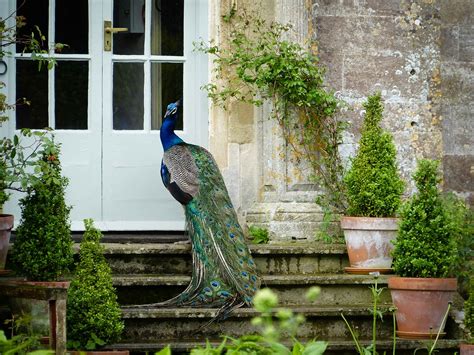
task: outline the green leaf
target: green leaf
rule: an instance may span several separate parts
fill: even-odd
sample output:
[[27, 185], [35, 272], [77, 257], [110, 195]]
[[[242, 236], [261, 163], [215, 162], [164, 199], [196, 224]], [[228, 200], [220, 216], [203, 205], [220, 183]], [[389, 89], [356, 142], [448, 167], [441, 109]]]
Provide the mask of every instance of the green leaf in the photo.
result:
[[170, 355], [172, 354], [171, 349], [169, 345], [167, 345], [167, 346], [158, 352], [155, 352], [155, 355]]

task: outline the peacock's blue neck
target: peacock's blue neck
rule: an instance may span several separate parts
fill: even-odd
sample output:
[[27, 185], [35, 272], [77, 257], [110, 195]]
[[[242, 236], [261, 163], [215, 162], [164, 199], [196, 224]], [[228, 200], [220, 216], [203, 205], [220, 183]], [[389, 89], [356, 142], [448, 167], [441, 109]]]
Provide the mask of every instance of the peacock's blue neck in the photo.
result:
[[160, 129], [160, 137], [164, 151], [166, 151], [175, 145], [182, 143], [183, 143], [183, 140], [174, 133], [176, 119], [171, 118], [167, 118], [163, 123]]

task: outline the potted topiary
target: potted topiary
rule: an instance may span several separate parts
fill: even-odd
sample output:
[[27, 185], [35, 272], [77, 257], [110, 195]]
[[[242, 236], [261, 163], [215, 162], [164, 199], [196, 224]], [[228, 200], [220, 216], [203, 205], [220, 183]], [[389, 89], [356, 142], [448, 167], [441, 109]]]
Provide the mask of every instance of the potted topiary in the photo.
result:
[[37, 282], [36, 285], [54, 282], [66, 287], [68, 282], [59, 281], [69, 270], [73, 260], [72, 242], [69, 218], [71, 207], [66, 205], [65, 196], [65, 189], [68, 183], [68, 179], [62, 175], [60, 160], [60, 145], [54, 141], [54, 137], [48, 141], [43, 141], [43, 148], [41, 152], [41, 158], [35, 170], [40, 176], [32, 181], [32, 185], [28, 187], [26, 196], [20, 200], [21, 212], [21, 220], [16, 232], [16, 236], [13, 247], [12, 263], [17, 274], [25, 277], [27, 281]]
[[11, 257], [12, 267], [22, 279], [11, 281], [19, 288], [28, 289], [29, 299], [10, 297], [10, 307], [14, 315], [30, 315], [34, 319], [32, 325], [36, 333], [43, 336], [43, 341], [53, 343], [55, 338], [46, 336], [49, 332], [49, 325], [48, 303], [40, 300], [45, 292], [61, 292], [69, 286], [69, 282], [63, 279], [72, 264], [73, 258], [72, 241], [69, 218], [70, 208], [65, 201], [65, 189], [69, 180], [61, 175], [60, 152], [60, 145], [55, 142], [53, 135], [52, 139], [42, 139], [42, 148], [38, 153], [40, 157], [35, 167], [36, 175], [32, 175], [31, 185], [27, 187], [26, 196], [20, 200], [21, 214], [20, 224], [17, 228]]
[[73, 354], [101, 354], [110, 353], [127, 355], [129, 351], [98, 351], [94, 349], [112, 344], [118, 340], [124, 327], [121, 317], [121, 311], [117, 299], [116, 292], [112, 284], [111, 270], [103, 254], [104, 248], [100, 243], [102, 236], [101, 232], [94, 227], [92, 218], [84, 220], [85, 230], [80, 246], [79, 255], [80, 259], [78, 264], [68, 292], [67, 313], [67, 326], [68, 348], [79, 350], [69, 352]]
[[395, 217], [401, 201], [401, 197], [404, 187], [404, 183], [397, 171], [396, 158], [396, 151], [391, 134], [383, 130], [380, 125], [383, 109], [380, 92], [369, 97], [364, 105], [366, 111], [358, 149], [351, 166], [343, 178], [347, 191], [348, 208], [345, 214], [341, 219], [341, 227], [344, 233], [350, 264], [345, 270], [350, 273], [390, 272], [392, 260], [391, 253], [393, 246], [391, 242], [396, 236], [398, 221]]
[[[14, 135], [12, 139], [4, 137], [0, 140], [0, 275], [10, 273], [5, 268], [6, 261], [11, 233], [14, 223], [14, 216], [11, 214], [3, 214], [4, 205], [10, 198], [10, 191], [15, 191], [26, 192], [27, 188], [37, 179], [34, 169], [39, 163], [39, 156], [37, 152], [41, 148], [43, 144], [50, 144], [49, 131], [33, 132], [27, 129], [22, 129], [18, 135]], [[23, 144], [23, 139], [29, 140], [29, 144]], [[2, 106], [1, 97], [0, 99], [0, 107]]]
[[456, 227], [453, 219], [449, 215], [445, 204], [438, 189], [439, 178], [437, 161], [423, 159], [419, 161], [417, 170], [413, 176], [418, 191], [403, 206], [401, 210], [401, 220], [393, 254], [394, 258], [393, 267], [397, 277], [390, 277], [389, 282], [393, 303], [396, 307], [397, 335], [404, 338], [431, 338], [436, 336], [438, 332], [442, 335], [449, 305], [457, 289], [457, 281], [455, 277], [450, 278], [457, 263]]

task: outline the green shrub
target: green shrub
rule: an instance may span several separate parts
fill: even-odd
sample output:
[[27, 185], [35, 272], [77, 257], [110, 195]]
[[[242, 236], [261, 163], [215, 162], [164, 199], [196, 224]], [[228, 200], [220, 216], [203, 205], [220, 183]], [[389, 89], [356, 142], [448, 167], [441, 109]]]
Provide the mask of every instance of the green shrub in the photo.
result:
[[269, 233], [267, 229], [254, 226], [250, 226], [249, 229], [249, 233], [253, 243], [256, 244], [267, 244], [269, 241]]
[[467, 300], [466, 300], [464, 304], [465, 316], [464, 323], [466, 327], [466, 329], [469, 333], [471, 343], [474, 343], [474, 281], [472, 280], [471, 279], [469, 290], [469, 296]]
[[455, 226], [452, 218], [448, 216], [446, 207], [438, 190], [438, 184], [440, 180], [438, 173], [438, 161], [424, 160], [419, 160], [417, 170], [413, 176], [418, 191], [401, 208], [401, 219], [393, 253], [394, 258], [393, 267], [395, 273], [403, 277], [447, 277], [451, 275], [456, 264], [457, 254], [457, 248], [455, 236]]
[[400, 205], [404, 184], [397, 171], [396, 158], [396, 152], [392, 135], [383, 130], [380, 125], [383, 110], [380, 94], [370, 95], [364, 106], [366, 110], [361, 137], [357, 153], [352, 162], [352, 166], [344, 177], [344, 182], [347, 189], [348, 208], [346, 214], [352, 216], [379, 217], [394, 217]]
[[39, 176], [28, 189], [25, 197], [20, 200], [21, 212], [20, 224], [16, 231], [16, 236], [13, 247], [13, 255], [12, 260], [16, 271], [30, 280], [37, 281], [54, 281], [65, 275], [73, 261], [72, 241], [69, 222], [70, 207], [66, 205], [65, 196], [65, 189], [69, 180], [61, 175], [60, 152], [60, 147], [53, 139], [43, 146], [42, 157], [36, 169]]
[[469, 288], [470, 280], [474, 274], [474, 210], [470, 209], [463, 200], [451, 192], [442, 195], [444, 205], [446, 207], [448, 216], [453, 223], [453, 234], [456, 242], [458, 253], [456, 262], [454, 266], [453, 273], [458, 278], [458, 290], [464, 299], [467, 299], [469, 295]]
[[116, 292], [112, 284], [111, 270], [103, 254], [104, 248], [100, 243], [103, 234], [94, 227], [92, 218], [84, 220], [85, 232], [80, 246], [79, 259], [75, 274], [68, 291], [67, 312], [68, 347], [74, 349], [89, 350], [118, 341], [124, 326], [121, 316], [121, 311], [117, 299]]

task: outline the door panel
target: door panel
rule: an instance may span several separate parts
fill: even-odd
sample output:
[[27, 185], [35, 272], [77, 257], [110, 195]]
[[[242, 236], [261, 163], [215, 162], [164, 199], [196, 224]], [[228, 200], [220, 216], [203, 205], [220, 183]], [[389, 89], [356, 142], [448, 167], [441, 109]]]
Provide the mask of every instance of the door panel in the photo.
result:
[[[50, 71], [37, 71], [30, 55], [19, 47], [14, 57], [8, 59], [8, 74], [0, 79], [7, 81], [7, 95], [12, 98], [26, 97], [32, 101], [30, 106], [21, 107], [15, 112], [10, 112], [10, 121], [3, 125], [2, 132], [11, 136], [22, 127], [41, 129], [45, 126], [54, 127], [56, 140], [62, 144], [62, 160], [63, 172], [70, 182], [66, 193], [67, 203], [73, 206], [71, 214], [72, 230], [83, 230], [83, 218], [93, 218], [101, 230], [184, 230], [183, 209], [170, 195], [163, 186], [160, 175], [162, 152], [159, 131], [163, 114], [169, 102], [184, 98], [184, 107], [178, 133], [185, 141], [206, 146], [208, 128], [207, 124], [208, 100], [200, 87], [207, 82], [207, 59], [204, 55], [193, 52], [193, 41], [207, 38], [207, 0], [77, 0], [72, 6], [68, 0], [28, 0], [22, 9], [32, 24], [39, 24], [48, 41], [71, 44], [62, 50], [54, 52], [58, 65]], [[112, 21], [114, 27], [126, 27], [129, 31], [113, 34], [111, 52], [104, 49], [104, 21]], [[22, 196], [17, 193], [5, 207], [5, 212], [15, 214], [17, 225], [20, 220], [18, 200]], [[0, 14], [4, 19], [15, 10], [20, 1], [0, 2]]]

